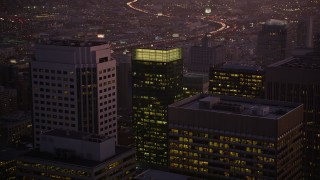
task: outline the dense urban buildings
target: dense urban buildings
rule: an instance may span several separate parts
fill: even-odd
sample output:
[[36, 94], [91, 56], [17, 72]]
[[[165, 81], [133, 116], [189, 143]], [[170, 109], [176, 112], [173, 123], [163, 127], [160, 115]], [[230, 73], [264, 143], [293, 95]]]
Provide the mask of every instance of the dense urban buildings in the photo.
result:
[[320, 174], [319, 170], [320, 166], [320, 113], [320, 52], [314, 52], [301, 56], [293, 57], [280, 61], [269, 66], [266, 70], [266, 98], [272, 100], [278, 100], [282, 101], [304, 103], [304, 136], [305, 140], [304, 145], [304, 162], [303, 167], [306, 178], [312, 179], [316, 179], [320, 178]]
[[[194, 95], [198, 93], [207, 93], [209, 84], [208, 79], [210, 68], [220, 75], [211, 75], [213, 95], [243, 96], [253, 101], [255, 97], [266, 97], [270, 100], [292, 101], [306, 106], [303, 133], [303, 163], [299, 164], [305, 172], [303, 179], [319, 179], [319, 162], [318, 91], [318, 73], [307, 73], [317, 71], [319, 59], [317, 53], [307, 54], [313, 52], [312, 45], [320, 52], [320, 17], [319, 0], [211, 0], [205, 1], [199, 0], [59, 0], [0, 0], [0, 88], [0, 118], [0, 179], [22, 179], [16, 176], [16, 158], [22, 152], [31, 150], [34, 142], [34, 150], [26, 154], [31, 159], [37, 158], [34, 154], [41, 156], [41, 136], [55, 130], [61, 130], [98, 136], [114, 145], [137, 146], [139, 164], [136, 166], [140, 179], [185, 179], [194, 174], [192, 169], [177, 172], [182, 176], [168, 172], [168, 139], [168, 131], [167, 106], [175, 101], [157, 100], [173, 97], [176, 92], [182, 92], [177, 99]], [[161, 46], [168, 47], [178, 47], [182, 49], [183, 76], [179, 74], [179, 86], [173, 94], [174, 81], [168, 76], [157, 77], [160, 71], [170, 74], [178, 74], [174, 69], [180, 72], [181, 66], [172, 67], [171, 61], [143, 67], [136, 71], [138, 78], [149, 78], [133, 82], [132, 61], [135, 49], [154, 50]], [[66, 162], [56, 157], [62, 154], [60, 150], [49, 155], [55, 162], [51, 161], [44, 156], [39, 161], [43, 166], [36, 163], [32, 168], [21, 166], [20, 170], [33, 169], [42, 175], [57, 178], [64, 176], [69, 179], [69, 172], [74, 173], [74, 162], [70, 160], [67, 168], [53, 168], [64, 172], [54, 173], [50, 167]], [[266, 66], [287, 59], [294, 72], [287, 73], [296, 81], [287, 80], [286, 70], [270, 71], [269, 89], [265, 74], [259, 75], [260, 67], [252, 67], [247, 76], [241, 71], [247, 68], [228, 68], [228, 72], [219, 71], [225, 62], [241, 63], [241, 66], [262, 65], [261, 72], [265, 72]], [[236, 177], [235, 179], [253, 179], [249, 172], [254, 173], [259, 170], [251, 168], [250, 155], [238, 161], [234, 171], [249, 177]], [[79, 171], [93, 172], [94, 167], [89, 164], [91, 160], [85, 160], [85, 166]], [[224, 166], [230, 165], [229, 153], [218, 158], [224, 159]], [[232, 173], [227, 172], [221, 176], [207, 179], [231, 178]], [[268, 169], [268, 163], [263, 164], [258, 159], [256, 164], [262, 164], [264, 173]], [[121, 169], [118, 174], [128, 173], [119, 165], [114, 170]], [[203, 164], [207, 159], [199, 157], [194, 159]], [[105, 179], [117, 178], [117, 174], [109, 176], [107, 171]], [[133, 90], [138, 96], [132, 97], [132, 91], [138, 83], [139, 89]], [[198, 170], [205, 172], [206, 165], [199, 165]], [[302, 62], [289, 61], [290, 55]], [[107, 153], [118, 148], [110, 145]], [[41, 172], [41, 167], [48, 167], [48, 172]], [[187, 151], [198, 154], [199, 148]], [[71, 154], [68, 150], [67, 157], [75, 154], [73, 149]], [[28, 171], [27, 176], [38, 176]], [[291, 179], [300, 178], [301, 172]], [[101, 161], [107, 165], [108, 158]], [[92, 179], [95, 175], [83, 178]], [[26, 120], [32, 118], [32, 124]], [[54, 138], [61, 142], [66, 142], [58, 138]], [[312, 56], [312, 61], [305, 60]], [[283, 102], [277, 105], [282, 108]], [[215, 168], [222, 164], [214, 164]], [[140, 84], [146, 85], [140, 89]], [[59, 147], [55, 141], [54, 146]], [[247, 165], [242, 165], [245, 160]], [[228, 164], [225, 158], [229, 158]], [[309, 79], [304, 81], [300, 78]], [[159, 169], [160, 163], [163, 168]], [[126, 178], [121, 175], [120, 179]], [[87, 158], [85, 154], [81, 157]]]
[[23, 179], [104, 179], [128, 179], [134, 176], [135, 170], [135, 154], [134, 150], [126, 147], [115, 146], [115, 138], [102, 135], [90, 134], [67, 130], [52, 130], [52, 131], [41, 134], [40, 146], [39, 150], [34, 150], [26, 153], [17, 159], [18, 178]]
[[48, 41], [36, 46], [35, 51], [35, 60], [31, 62], [32, 85], [33, 108], [34, 143], [35, 147], [39, 147], [40, 135], [44, 132], [54, 129], [63, 129], [111, 136], [117, 138], [117, 111], [116, 88], [116, 62], [111, 58], [110, 51], [110, 46], [104, 43], [94, 42], [64, 41]]
[[182, 94], [182, 78], [183, 74], [182, 65], [182, 52], [181, 48], [144, 48], [140, 49], [134, 49], [132, 53], [133, 93], [133, 120], [135, 128], [135, 139], [137, 155], [137, 161], [139, 168], [156, 167], [167, 166], [168, 150], [167, 142], [168, 132], [167, 109], [170, 104], [181, 98]]
[[227, 96], [202, 95], [200, 94], [175, 103], [169, 106], [168, 120], [170, 132], [169, 135], [169, 162], [171, 170], [200, 178], [217, 179], [227, 178], [244, 179], [299, 179], [302, 175], [301, 171], [302, 153], [302, 139], [303, 106], [302, 104], [237, 97]]
[[257, 56], [260, 58], [261, 64], [266, 65], [270, 64], [277, 61], [282, 60], [291, 55], [291, 52], [293, 48], [295, 38], [294, 37], [293, 27], [290, 26], [287, 21], [278, 20], [272, 19], [270, 19], [263, 24], [262, 29], [259, 33], [258, 35], [257, 50]]
[[211, 35], [207, 34], [201, 39], [201, 46], [192, 46], [190, 49], [190, 63], [188, 69], [189, 72], [195, 72], [199, 73], [208, 74], [209, 70], [210, 67], [225, 62], [226, 58], [225, 49], [223, 45], [216, 45], [211, 38]]
[[213, 94], [221, 95], [240, 96], [252, 98], [263, 98], [264, 92], [264, 85], [265, 73], [262, 67], [257, 65], [229, 63], [224, 64], [210, 68], [209, 83], [209, 92]]

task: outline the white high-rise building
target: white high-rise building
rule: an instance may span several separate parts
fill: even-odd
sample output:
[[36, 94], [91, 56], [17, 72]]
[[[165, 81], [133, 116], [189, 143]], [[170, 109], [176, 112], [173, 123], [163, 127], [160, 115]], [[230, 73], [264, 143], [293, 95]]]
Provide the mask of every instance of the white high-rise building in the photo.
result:
[[49, 41], [35, 47], [35, 60], [31, 63], [33, 108], [34, 141], [35, 147], [39, 147], [40, 135], [44, 132], [54, 129], [60, 129], [78, 131], [88, 133], [108, 135], [117, 139], [117, 106], [116, 83], [116, 62], [111, 57], [111, 50], [109, 45], [99, 42], [56, 41]]

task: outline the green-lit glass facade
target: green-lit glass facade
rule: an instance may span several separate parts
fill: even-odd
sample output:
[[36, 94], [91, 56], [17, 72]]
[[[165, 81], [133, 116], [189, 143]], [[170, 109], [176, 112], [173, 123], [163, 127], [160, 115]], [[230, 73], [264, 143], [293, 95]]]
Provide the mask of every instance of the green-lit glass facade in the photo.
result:
[[182, 51], [179, 47], [174, 49], [134, 49], [132, 59], [133, 77], [133, 119], [135, 126], [136, 154], [138, 163], [142, 168], [145, 166], [152, 167], [167, 166], [167, 161], [168, 143], [167, 141], [168, 131], [167, 110], [169, 105], [182, 97], [182, 77], [183, 73], [182, 58]]
[[214, 67], [210, 67], [209, 84], [209, 92], [213, 94], [224, 95], [239, 96], [253, 98], [263, 98], [264, 94], [264, 71], [261, 69], [246, 69], [234, 68]]

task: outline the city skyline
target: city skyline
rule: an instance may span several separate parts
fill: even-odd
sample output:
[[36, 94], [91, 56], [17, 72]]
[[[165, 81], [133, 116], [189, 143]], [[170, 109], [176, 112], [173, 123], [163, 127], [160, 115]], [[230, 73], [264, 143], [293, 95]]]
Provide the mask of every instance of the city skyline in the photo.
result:
[[72, 0], [1, 0], [0, 8], [0, 179], [189, 179], [245, 179], [249, 180], [268, 179], [320, 179], [320, 0], [206, 0], [90, 0], [86, 1]]

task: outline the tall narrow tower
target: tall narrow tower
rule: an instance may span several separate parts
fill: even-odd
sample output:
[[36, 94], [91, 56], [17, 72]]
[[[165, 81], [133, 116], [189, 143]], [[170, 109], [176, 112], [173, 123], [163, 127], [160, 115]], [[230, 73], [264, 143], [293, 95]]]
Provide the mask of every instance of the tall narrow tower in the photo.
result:
[[301, 48], [312, 48], [313, 44], [313, 17], [306, 17], [308, 18], [300, 19], [300, 20], [298, 24], [297, 31], [297, 46]]
[[60, 129], [77, 131], [96, 134], [100, 134], [112, 136], [116, 138], [117, 130], [116, 69], [116, 62], [112, 60], [110, 54], [111, 50], [109, 45], [102, 43], [94, 42], [60, 41], [52, 41], [36, 46], [36, 55], [35, 60], [31, 63], [32, 85], [33, 109], [34, 141], [35, 147], [39, 147], [40, 135], [45, 132], [54, 129]]
[[222, 45], [216, 45], [212, 42], [210, 34], [206, 34], [201, 40], [201, 46], [192, 46], [190, 49], [190, 63], [188, 69], [189, 72], [193, 72], [205, 74], [209, 74], [209, 71], [210, 67], [215, 66], [224, 62], [225, 62], [225, 47]]
[[257, 53], [258, 57], [262, 60], [262, 64], [265, 65], [271, 64], [274, 62], [285, 59], [285, 58], [290, 56], [293, 47], [294, 41], [294, 35], [292, 29], [286, 21], [271, 19], [270, 19], [262, 26], [262, 30], [259, 32], [257, 46]]
[[164, 48], [162, 49], [134, 49], [132, 58], [133, 79], [133, 120], [135, 125], [136, 135], [135, 133], [138, 166], [139, 164], [143, 169], [145, 166], [158, 168], [157, 167], [167, 166], [168, 150], [168, 144], [167, 140], [168, 134], [168, 127], [167, 114], [168, 106], [177, 100], [182, 96], [182, 78], [183, 74], [182, 59], [182, 52], [181, 48]]

